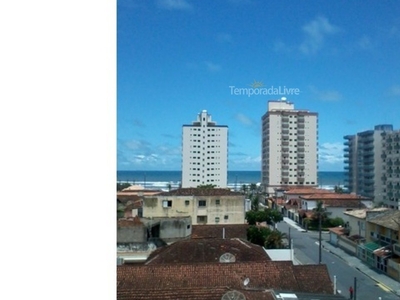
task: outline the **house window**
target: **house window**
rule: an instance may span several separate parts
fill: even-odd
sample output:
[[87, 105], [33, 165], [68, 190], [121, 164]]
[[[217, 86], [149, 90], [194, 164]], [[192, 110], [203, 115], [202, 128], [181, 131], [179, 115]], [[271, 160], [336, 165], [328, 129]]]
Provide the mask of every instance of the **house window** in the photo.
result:
[[197, 223], [207, 223], [207, 216], [197, 216]]
[[217, 223], [221, 220], [220, 219], [219, 217], [215, 217], [215, 223]]
[[206, 207], [206, 200], [199, 200], [198, 205], [200, 207]]
[[189, 204], [189, 200], [185, 200], [185, 205], [188, 206]]
[[225, 215], [224, 218], [224, 220], [228, 220], [229, 216], [227, 215]]
[[216, 205], [220, 205], [220, 200], [218, 199], [216, 199]]
[[163, 208], [173, 207], [172, 206], [172, 200], [163, 200]]

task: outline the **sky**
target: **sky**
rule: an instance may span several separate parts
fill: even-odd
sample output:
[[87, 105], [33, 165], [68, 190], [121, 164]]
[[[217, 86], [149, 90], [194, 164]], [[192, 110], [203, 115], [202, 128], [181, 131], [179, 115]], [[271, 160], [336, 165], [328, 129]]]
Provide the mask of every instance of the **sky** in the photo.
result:
[[[286, 97], [298, 109], [303, 109], [318, 113], [318, 147], [320, 171], [343, 171], [343, 136], [371, 129], [378, 124], [392, 124], [395, 129], [400, 129], [400, 7], [399, 1], [318, 1], [204, 0], [200, 1], [180, 0], [117, 0], [117, 170], [181, 170], [182, 125], [192, 123], [204, 108], [219, 125], [227, 125], [229, 129], [228, 170], [261, 170], [261, 117], [266, 113], [268, 101]], [[255, 87], [265, 88], [264, 94], [256, 94]], [[253, 94], [237, 92], [245, 88], [252, 90]]]

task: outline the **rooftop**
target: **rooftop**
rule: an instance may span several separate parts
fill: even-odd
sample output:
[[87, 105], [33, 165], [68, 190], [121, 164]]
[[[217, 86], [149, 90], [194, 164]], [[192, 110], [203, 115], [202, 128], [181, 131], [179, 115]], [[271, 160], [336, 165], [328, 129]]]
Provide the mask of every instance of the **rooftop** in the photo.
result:
[[364, 209], [360, 209], [348, 211], [345, 211], [344, 214], [355, 217], [361, 219], [365, 219], [367, 211], [377, 212], [382, 211], [382, 212], [388, 210], [388, 208], [380, 207], [382, 208]]
[[400, 226], [400, 211], [398, 210], [391, 210], [393, 209], [382, 212], [382, 213], [372, 217], [368, 221], [371, 223], [379, 225], [383, 227], [391, 229], [396, 231], [399, 230]]
[[146, 263], [148, 265], [152, 265], [174, 263], [220, 263], [220, 259], [224, 262], [243, 262], [256, 261], [261, 262], [270, 260], [270, 259], [262, 247], [237, 238], [225, 239], [219, 238], [211, 239], [189, 239], [178, 241], [170, 245], [159, 248], [150, 255]]
[[294, 265], [288, 261], [266, 261], [262, 262], [215, 263], [182, 264], [178, 263], [172, 264], [142, 265], [122, 265], [117, 267], [117, 299], [211, 299], [220, 300], [227, 291], [236, 290], [243, 294], [247, 300], [256, 299], [274, 299], [266, 295], [271, 294], [271, 289], [294, 292], [333, 294], [333, 288], [326, 265]]
[[284, 192], [284, 193], [288, 195], [293, 194], [297, 195], [304, 194], [302, 195], [310, 194], [314, 194], [318, 193], [319, 194], [328, 193], [332, 193], [332, 191], [324, 189], [312, 188], [294, 187], [295, 188], [290, 188], [290, 189]]
[[307, 200], [321, 200], [325, 199], [344, 200], [358, 200], [356, 201], [363, 200], [371, 200], [368, 198], [364, 197], [354, 194], [348, 194], [334, 193], [331, 192], [327, 193], [317, 193], [308, 195], [300, 196], [300, 198]]
[[247, 224], [234, 224], [230, 225], [192, 225], [192, 233], [191, 238], [223, 238], [223, 231], [225, 231], [225, 238], [229, 239], [230, 238], [239, 238], [247, 241], [247, 228], [250, 226]]
[[172, 190], [168, 192], [163, 192], [158, 195], [165, 196], [241, 196], [245, 197], [239, 192], [234, 192], [229, 189], [221, 188], [179, 188], [181, 189]]

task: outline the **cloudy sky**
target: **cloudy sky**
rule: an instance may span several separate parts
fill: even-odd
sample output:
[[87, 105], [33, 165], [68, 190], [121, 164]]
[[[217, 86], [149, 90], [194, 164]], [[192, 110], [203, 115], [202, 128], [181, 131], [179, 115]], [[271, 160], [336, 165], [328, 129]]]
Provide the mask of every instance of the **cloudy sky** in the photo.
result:
[[[117, 0], [117, 170], [181, 170], [181, 133], [183, 124], [190, 124], [201, 110], [206, 109], [218, 125], [229, 125], [229, 170], [261, 170], [261, 117], [266, 111], [268, 100], [277, 99], [283, 96], [292, 101], [297, 109], [305, 109], [319, 113], [319, 171], [343, 171], [343, 136], [370, 129], [379, 124], [393, 124], [396, 129], [400, 129], [400, 8], [398, 1], [331, 1], [318, 1], [204, 0], [200, 1], [180, 0]], [[254, 95], [233, 92], [234, 88], [250, 89], [256, 86], [269, 90], [268, 94]], [[286, 93], [274, 94], [271, 88], [280, 89]]]

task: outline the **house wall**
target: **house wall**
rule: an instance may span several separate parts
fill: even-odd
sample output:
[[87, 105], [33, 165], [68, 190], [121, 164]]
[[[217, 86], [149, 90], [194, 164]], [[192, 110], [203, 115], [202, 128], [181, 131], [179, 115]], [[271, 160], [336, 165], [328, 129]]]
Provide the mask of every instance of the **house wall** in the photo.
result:
[[344, 236], [339, 236], [338, 239], [338, 245], [340, 248], [353, 255], [356, 255], [357, 251], [357, 243], [354, 242], [348, 239]]
[[326, 212], [329, 214], [329, 218], [334, 218], [338, 217], [343, 219], [345, 222], [348, 218], [348, 216], [344, 214], [344, 211], [346, 211], [346, 208], [342, 207], [326, 207]]
[[350, 231], [349, 235], [351, 236], [354, 235], [359, 235], [365, 238], [366, 236], [366, 224], [365, 220], [355, 217], [354, 216], [346, 215], [348, 219]]
[[[143, 202], [143, 217], [148, 218], [182, 217], [186, 217], [190, 216], [193, 225], [202, 224], [245, 224], [245, 197], [242, 195], [234, 195], [232, 196], [159, 196], [148, 198], [146, 197]], [[169, 206], [165, 207], [162, 201], [172, 201]], [[205, 201], [205, 206], [201, 206], [201, 201]]]
[[185, 217], [187, 218], [174, 218], [164, 219], [160, 220], [160, 238], [167, 242], [178, 239], [190, 237], [192, 230], [191, 222], [191, 218], [189, 217]]
[[125, 227], [118, 227], [117, 230], [117, 243], [130, 243], [137, 242], [139, 243], [148, 241], [147, 240], [147, 229], [145, 226], [141, 225], [135, 225], [137, 226]]

